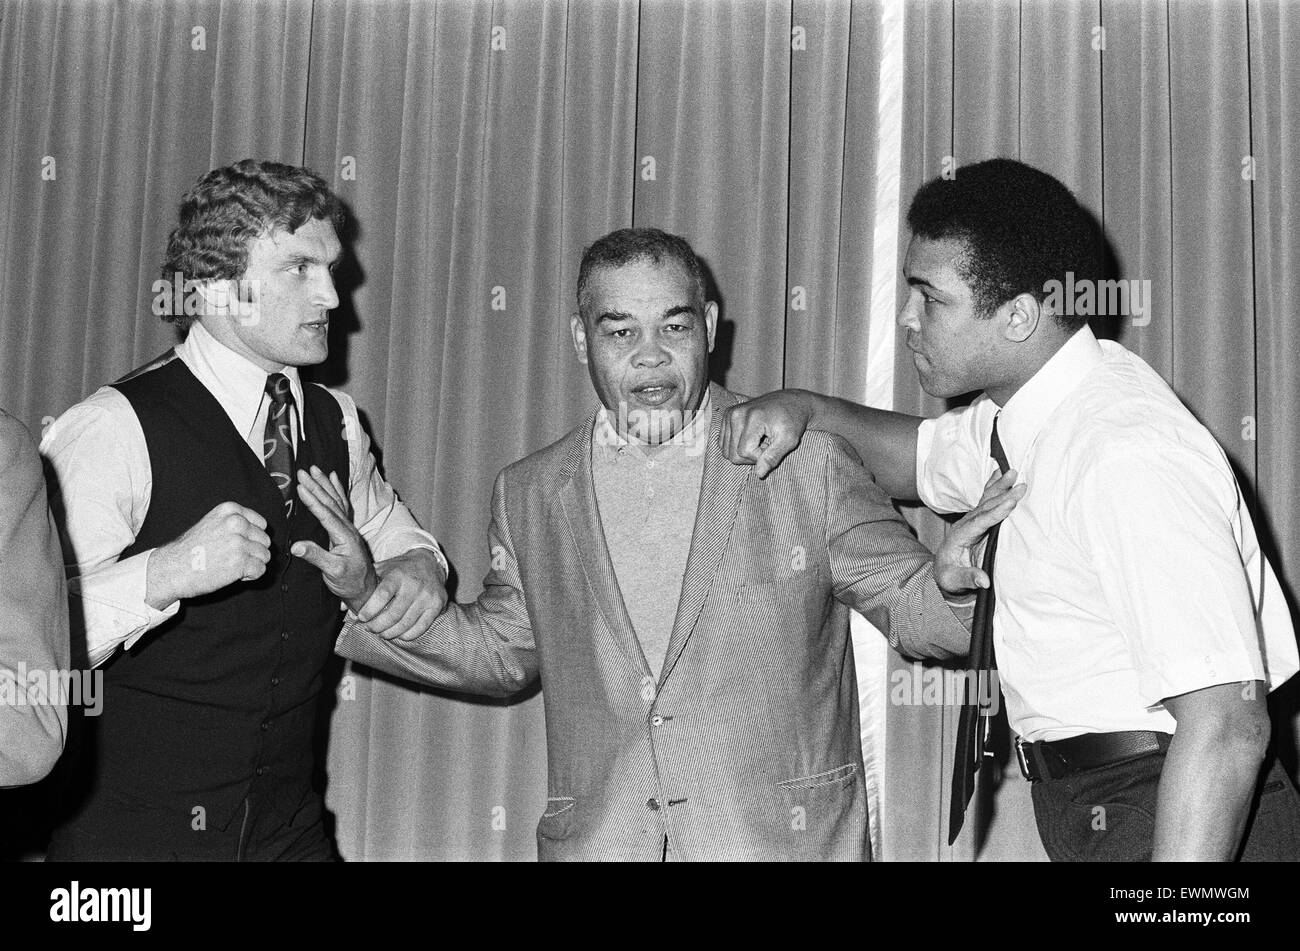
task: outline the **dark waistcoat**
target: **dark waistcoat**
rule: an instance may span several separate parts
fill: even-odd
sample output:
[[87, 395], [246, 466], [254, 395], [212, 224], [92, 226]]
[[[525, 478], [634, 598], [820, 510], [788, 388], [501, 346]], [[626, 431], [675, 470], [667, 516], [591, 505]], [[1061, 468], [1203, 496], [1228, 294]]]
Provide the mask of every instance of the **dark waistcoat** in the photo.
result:
[[[293, 541], [310, 539], [328, 550], [327, 532], [299, 500], [288, 518], [278, 488], [213, 396], [178, 358], [114, 385], [131, 402], [147, 441], [153, 482], [150, 506], [140, 533], [121, 558], [171, 542], [223, 501], [235, 501], [267, 519], [272, 559], [261, 579], [237, 582], [208, 595], [184, 600], [177, 615], [106, 664], [103, 711], [93, 727], [93, 783], [81, 818], [88, 823], [134, 823], [145, 838], [192, 823], [200, 806], [205, 823], [224, 830], [237, 815], [248, 821], [247, 801], [261, 827], [289, 820], [311, 790], [316, 703], [337, 630], [341, 602], [326, 589], [319, 569], [287, 553]], [[307, 438], [299, 441], [296, 468], [318, 465], [349, 485], [347, 446], [340, 406], [325, 390], [306, 384], [300, 418]]]

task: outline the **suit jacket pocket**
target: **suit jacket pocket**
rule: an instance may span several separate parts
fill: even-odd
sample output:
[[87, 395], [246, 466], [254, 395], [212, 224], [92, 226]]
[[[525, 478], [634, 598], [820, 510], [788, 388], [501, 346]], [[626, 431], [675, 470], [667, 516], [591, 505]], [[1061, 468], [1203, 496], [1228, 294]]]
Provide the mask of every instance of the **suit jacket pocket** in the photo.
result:
[[820, 789], [824, 791], [832, 791], [837, 788], [843, 788], [851, 786], [857, 774], [858, 768], [857, 763], [849, 763], [838, 767], [801, 777], [785, 780], [778, 783], [781, 788], [793, 790], [807, 790]]
[[736, 600], [742, 604], [769, 605], [782, 605], [799, 592], [798, 579], [792, 577], [744, 584], [737, 591]]
[[777, 784], [782, 802], [782, 812], [774, 818], [784, 827], [774, 840], [775, 847], [787, 860], [808, 861], [861, 861], [870, 857], [865, 835], [865, 811], [858, 780], [860, 770], [857, 763], [850, 763], [830, 769], [782, 781]]

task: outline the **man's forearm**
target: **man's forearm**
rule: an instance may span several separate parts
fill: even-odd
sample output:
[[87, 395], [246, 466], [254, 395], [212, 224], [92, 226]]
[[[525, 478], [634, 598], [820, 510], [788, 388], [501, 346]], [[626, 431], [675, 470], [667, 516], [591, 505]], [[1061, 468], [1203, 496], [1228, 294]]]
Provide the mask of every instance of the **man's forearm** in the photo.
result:
[[1189, 741], [1180, 742], [1177, 733], [1169, 748], [1159, 785], [1153, 861], [1232, 861], [1239, 847], [1256, 782], [1260, 759], [1253, 750], [1215, 748]]
[[[1262, 700], [1263, 684], [1250, 686], [1231, 684], [1195, 692], [1176, 699], [1182, 701], [1206, 698], [1231, 698], [1219, 716], [1206, 716], [1205, 709], [1189, 711], [1167, 699], [1166, 704], [1179, 722], [1168, 750], [1159, 783], [1153, 854], [1154, 861], [1232, 861], [1240, 845], [1269, 736], [1268, 712]], [[1249, 696], [1232, 698], [1238, 691]]]
[[918, 500], [916, 470], [917, 428], [922, 421], [922, 417], [873, 408], [845, 400], [819, 394], [811, 394], [815, 411], [809, 427], [841, 436], [853, 446], [878, 485], [893, 498], [910, 501]]
[[414, 640], [386, 639], [369, 632], [360, 620], [348, 616], [334, 648], [341, 656], [400, 678], [424, 685], [489, 696], [506, 697], [525, 689], [537, 676], [537, 662], [530, 631], [493, 631], [477, 605], [463, 606], [449, 602], [429, 628]]

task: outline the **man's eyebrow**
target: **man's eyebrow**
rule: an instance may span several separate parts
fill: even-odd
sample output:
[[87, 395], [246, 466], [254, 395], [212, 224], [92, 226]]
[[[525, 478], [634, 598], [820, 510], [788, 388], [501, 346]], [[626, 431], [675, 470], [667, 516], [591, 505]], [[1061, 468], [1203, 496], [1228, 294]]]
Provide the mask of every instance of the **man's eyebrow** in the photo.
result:
[[301, 264], [309, 264], [324, 263], [331, 266], [338, 264], [343, 257], [342, 250], [327, 261], [318, 255], [302, 252], [286, 255], [281, 257], [281, 263], [285, 265], [294, 266]]
[[662, 319], [666, 319], [677, 316], [684, 313], [690, 314], [692, 316], [698, 316], [695, 306], [690, 304], [680, 304], [666, 310], [662, 315]]
[[[600, 314], [595, 321], [598, 326], [603, 322], [616, 322], [634, 320], [635, 318], [631, 313], [615, 310], [610, 310]], [[680, 315], [684, 313], [693, 316], [697, 316], [697, 311], [694, 305], [688, 304], [680, 304], [669, 308], [663, 312], [660, 319], [669, 319]]]

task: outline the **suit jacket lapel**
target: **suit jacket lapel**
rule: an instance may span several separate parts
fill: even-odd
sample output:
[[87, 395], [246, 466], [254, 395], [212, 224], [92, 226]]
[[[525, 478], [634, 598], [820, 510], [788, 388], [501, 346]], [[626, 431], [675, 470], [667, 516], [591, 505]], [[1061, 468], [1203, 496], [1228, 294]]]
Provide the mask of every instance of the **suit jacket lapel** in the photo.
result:
[[659, 682], [664, 683], [678, 660], [697, 622], [728, 543], [743, 491], [753, 471], [753, 466], [735, 466], [722, 455], [720, 447], [721, 414], [738, 400], [723, 388], [712, 385], [713, 409], [697, 512], [676, 616]]
[[641, 669], [644, 677], [651, 677], [650, 669], [632, 625], [620, 592], [600, 521], [591, 467], [592, 425], [588, 425], [572, 436], [562, 475], [563, 479], [558, 492], [594, 602], [630, 661]]

